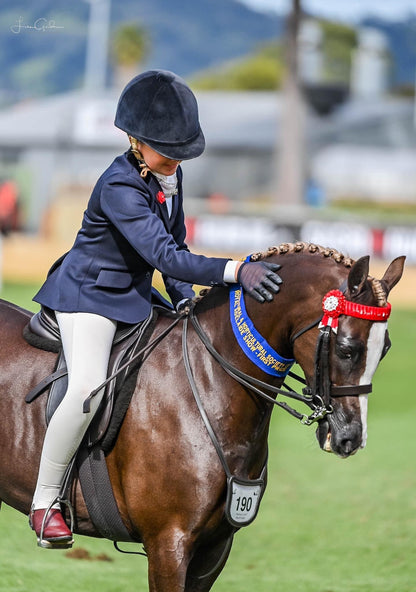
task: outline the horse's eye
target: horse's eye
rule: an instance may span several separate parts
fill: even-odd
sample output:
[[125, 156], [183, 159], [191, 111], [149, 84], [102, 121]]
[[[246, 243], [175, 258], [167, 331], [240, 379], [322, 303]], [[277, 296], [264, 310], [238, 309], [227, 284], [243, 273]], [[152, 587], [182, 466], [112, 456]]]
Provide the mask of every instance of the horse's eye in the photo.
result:
[[356, 364], [363, 354], [363, 344], [358, 340], [350, 340], [340, 340], [336, 345], [336, 354], [340, 360], [350, 361]]
[[349, 360], [352, 359], [352, 351], [350, 347], [346, 346], [339, 346], [337, 349], [337, 353], [340, 358]]

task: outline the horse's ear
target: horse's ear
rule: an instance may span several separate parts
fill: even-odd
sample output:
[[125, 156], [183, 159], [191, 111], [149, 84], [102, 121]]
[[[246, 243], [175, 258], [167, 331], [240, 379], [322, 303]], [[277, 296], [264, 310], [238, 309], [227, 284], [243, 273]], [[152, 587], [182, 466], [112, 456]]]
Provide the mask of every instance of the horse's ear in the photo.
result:
[[396, 285], [401, 278], [403, 273], [406, 256], [401, 256], [396, 258], [391, 262], [386, 271], [382, 279], [382, 281], [385, 286], [388, 294], [392, 288]]
[[357, 296], [362, 290], [364, 286], [368, 276], [369, 268], [369, 256], [363, 256], [355, 262], [350, 271], [348, 278], [348, 287], [351, 297]]

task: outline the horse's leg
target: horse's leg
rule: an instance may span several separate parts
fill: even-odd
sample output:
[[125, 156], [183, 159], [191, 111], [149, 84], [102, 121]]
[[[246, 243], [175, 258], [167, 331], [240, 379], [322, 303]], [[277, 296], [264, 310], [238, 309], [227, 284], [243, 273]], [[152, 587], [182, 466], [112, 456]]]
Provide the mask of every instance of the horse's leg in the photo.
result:
[[149, 592], [184, 592], [187, 571], [192, 543], [188, 534], [177, 527], [169, 530], [165, 530], [154, 537], [152, 537], [150, 541], [146, 540], [145, 545], [146, 552], [148, 556], [148, 570]]
[[189, 567], [186, 581], [185, 592], [208, 592], [212, 587], [225, 565], [231, 550], [233, 539], [232, 534], [215, 543], [205, 546], [200, 546], [195, 553]]
[[148, 557], [149, 592], [208, 592], [222, 570], [228, 558], [232, 543], [232, 538], [221, 539], [216, 544], [199, 547], [195, 552], [190, 565], [189, 560], [193, 543], [185, 532], [176, 529], [163, 533], [146, 545], [146, 550]]

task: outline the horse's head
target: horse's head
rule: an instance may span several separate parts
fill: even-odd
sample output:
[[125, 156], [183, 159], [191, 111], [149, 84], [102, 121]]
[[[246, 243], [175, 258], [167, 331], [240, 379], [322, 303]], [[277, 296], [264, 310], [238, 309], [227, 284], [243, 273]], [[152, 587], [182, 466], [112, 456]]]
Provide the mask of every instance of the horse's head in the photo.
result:
[[[390, 264], [381, 281], [368, 276], [369, 257], [363, 257], [352, 265], [346, 279], [323, 297], [323, 316], [315, 348], [313, 368], [309, 359], [302, 364], [306, 352], [299, 350], [296, 356], [305, 372], [310, 394], [325, 406], [330, 412], [318, 423], [317, 436], [321, 448], [328, 452], [333, 452], [342, 457], [347, 457], [366, 445], [367, 433], [367, 404], [373, 375], [381, 359], [391, 345], [386, 324], [391, 309], [387, 301], [389, 292], [401, 278], [405, 257], [399, 257]], [[314, 334], [316, 340], [316, 331], [309, 331]]]
[[[311, 408], [310, 415], [302, 414], [285, 403], [275, 401], [307, 425], [318, 421], [317, 438], [323, 450], [346, 458], [365, 446], [367, 437], [367, 401], [373, 375], [381, 359], [391, 345], [386, 324], [391, 310], [387, 299], [391, 290], [402, 277], [405, 257], [399, 257], [392, 262], [380, 280], [369, 276], [369, 257], [363, 257], [356, 262], [336, 251], [312, 244], [300, 242], [269, 248], [267, 252], [251, 254], [250, 261], [256, 261], [269, 258], [282, 265], [279, 273], [283, 279], [281, 289], [271, 302], [259, 303], [248, 297], [245, 303], [241, 287], [235, 287], [230, 292], [229, 304], [232, 330], [239, 346], [231, 339], [232, 347], [226, 350], [226, 360], [211, 345], [202, 330], [198, 334], [212, 354], [233, 378], [270, 403], [274, 400], [263, 391], [300, 400]], [[302, 394], [280, 387], [295, 360], [303, 370], [307, 382]], [[227, 306], [226, 292], [220, 290], [204, 301], [205, 311], [210, 311], [213, 305]], [[229, 328], [228, 318], [221, 327], [218, 314], [215, 325], [219, 349], [226, 348], [224, 334]], [[270, 379], [264, 383], [264, 374]], [[215, 344], [214, 331], [211, 336]]]

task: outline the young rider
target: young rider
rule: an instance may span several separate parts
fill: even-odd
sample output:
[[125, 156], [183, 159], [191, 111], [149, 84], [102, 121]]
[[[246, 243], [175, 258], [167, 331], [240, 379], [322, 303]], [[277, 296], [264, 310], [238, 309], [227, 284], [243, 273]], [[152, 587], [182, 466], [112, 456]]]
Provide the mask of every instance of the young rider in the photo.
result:
[[38, 545], [48, 548], [66, 548], [72, 545], [72, 534], [61, 514], [58, 497], [65, 472], [82, 439], [100, 402], [100, 394], [92, 400], [90, 413], [83, 413], [83, 402], [93, 390], [105, 380], [110, 352], [118, 321], [133, 324], [144, 320], [150, 314], [152, 277], [155, 268], [162, 273], [167, 292], [176, 308], [193, 297], [192, 283], [211, 286], [240, 282], [247, 293], [260, 301], [271, 301], [282, 280], [276, 273], [279, 266], [265, 262], [243, 263], [226, 259], [192, 254], [185, 244], [181, 161], [195, 158], [203, 152], [206, 143], [199, 123], [197, 102], [192, 92], [182, 79], [169, 71], [151, 70], [136, 76], [122, 92], [116, 111], [115, 125], [128, 134], [131, 149], [114, 160], [95, 185], [74, 244], [70, 251], [56, 262], [34, 300], [55, 312], [68, 368], [68, 386], [66, 394], [51, 420], [45, 436], [30, 518], [30, 523], [38, 538]]

